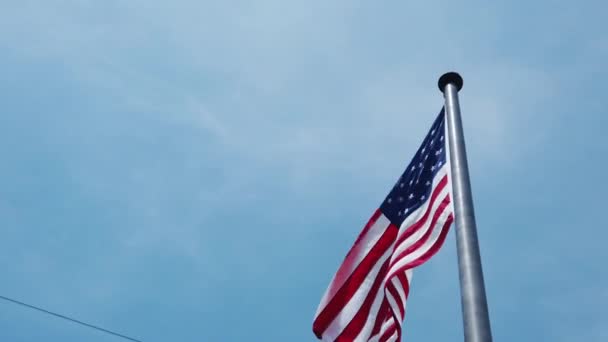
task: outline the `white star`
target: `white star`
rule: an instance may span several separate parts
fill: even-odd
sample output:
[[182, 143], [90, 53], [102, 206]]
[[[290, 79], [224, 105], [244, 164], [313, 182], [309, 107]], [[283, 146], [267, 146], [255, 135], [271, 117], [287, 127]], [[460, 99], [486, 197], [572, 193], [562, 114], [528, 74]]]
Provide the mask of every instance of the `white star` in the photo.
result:
[[440, 138], [440, 141], [443, 141], [444, 137], [443, 134]]
[[435, 166], [434, 165], [431, 167], [431, 171], [434, 171], [435, 170]]
[[433, 146], [434, 144], [434, 140], [431, 140], [431, 141], [430, 145]]
[[399, 202], [403, 202], [404, 198], [403, 200], [403, 197], [400, 197], [398, 198]]
[[399, 211], [398, 214], [398, 216], [401, 216], [401, 211]]
[[421, 152], [424, 153], [426, 149], [426, 147], [424, 147]]
[[425, 155], [424, 160], [426, 161], [428, 159], [428, 155], [429, 154]]
[[400, 187], [403, 188], [404, 187], [404, 183], [400, 183]]
[[425, 195], [422, 195], [421, 198], [421, 200], [424, 200], [425, 199]]
[[410, 187], [413, 183], [413, 180], [412, 179], [409, 183]]
[[423, 163], [421, 161], [419, 164], [420, 169], [421, 168], [423, 167]]
[[411, 169], [412, 171], [416, 169], [416, 168], [415, 164], [414, 167], [413, 165]]
[[438, 166], [441, 166], [442, 165], [442, 161], [438, 161]]
[[409, 208], [405, 208], [404, 210], [404, 214], [408, 212], [409, 210]]
[[411, 193], [408, 197], [409, 199], [413, 199], [414, 195], [412, 194]]
[[435, 131], [435, 130], [434, 128], [431, 132], [431, 135], [434, 135]]
[[427, 181], [426, 184], [428, 186], [432, 183], [429, 181]]
[[388, 198], [387, 202], [389, 205], [392, 201], [392, 199], [390, 198]]

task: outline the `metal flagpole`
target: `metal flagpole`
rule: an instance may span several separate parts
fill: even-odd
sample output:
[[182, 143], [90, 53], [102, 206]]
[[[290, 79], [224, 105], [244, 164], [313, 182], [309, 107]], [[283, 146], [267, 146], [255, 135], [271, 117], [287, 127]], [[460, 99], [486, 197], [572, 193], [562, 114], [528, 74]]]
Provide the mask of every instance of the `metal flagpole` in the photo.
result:
[[458, 96], [458, 91], [463, 87], [463, 79], [458, 73], [450, 72], [441, 76], [437, 84], [444, 94], [452, 176], [458, 261], [464, 333], [464, 342], [491, 342], [492, 340], [487, 301], [485, 291], [476, 227], [464, 138]]

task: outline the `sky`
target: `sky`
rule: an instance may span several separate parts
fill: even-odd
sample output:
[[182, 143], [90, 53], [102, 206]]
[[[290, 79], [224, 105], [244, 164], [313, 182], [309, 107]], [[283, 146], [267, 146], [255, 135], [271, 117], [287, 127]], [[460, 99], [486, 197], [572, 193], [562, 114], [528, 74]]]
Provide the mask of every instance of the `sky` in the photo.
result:
[[[315, 341], [311, 322], [322, 295], [353, 241], [409, 161], [444, 103], [436, 81], [446, 71], [457, 71], [465, 78], [460, 98], [492, 330], [495, 341], [608, 341], [607, 227], [604, 215], [608, 146], [604, 131], [608, 123], [606, 87], [608, 76], [608, 27], [604, 23], [608, 5], [603, 1], [383, 1], [260, 0], [256, 1], [22, 1], [0, 1], [0, 283], [1, 294], [146, 341]], [[453, 228], [439, 254], [415, 270], [404, 328], [404, 341], [458, 341], [463, 335]], [[6, 302], [0, 302], [0, 341], [121, 341], [114, 337]]]

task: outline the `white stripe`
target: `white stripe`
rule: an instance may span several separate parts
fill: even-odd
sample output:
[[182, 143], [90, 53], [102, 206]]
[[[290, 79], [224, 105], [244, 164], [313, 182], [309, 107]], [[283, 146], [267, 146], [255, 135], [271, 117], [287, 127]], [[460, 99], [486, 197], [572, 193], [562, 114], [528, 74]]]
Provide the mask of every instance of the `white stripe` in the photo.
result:
[[[421, 216], [423, 215], [419, 213], [424, 213], [429, 205], [432, 194], [431, 190], [431, 196], [424, 202], [422, 206], [415, 211], [409, 214], [405, 219], [400, 226], [400, 233], [403, 233], [407, 227], [411, 226], [414, 222], [418, 221]], [[435, 189], [439, 183], [448, 172], [448, 168], [444, 165], [437, 173], [433, 179], [431, 189]], [[449, 184], [449, 177], [448, 182]]]
[[[400, 245], [396, 246], [394, 257], [406, 249], [410, 245], [421, 238], [427, 230], [432, 220], [433, 214], [440, 204], [442, 199], [448, 194], [450, 189], [449, 184], [445, 184], [447, 185], [441, 190], [432, 206], [426, 221], [416, 232], [403, 241]], [[416, 222], [422, 219], [431, 202], [431, 198], [429, 198], [422, 206], [417, 209], [402, 223], [399, 231], [399, 235], [396, 240], [398, 241], [403, 233], [404, 234], [407, 229]], [[434, 182], [432, 189], [434, 190], [441, 179], [445, 176], [447, 170], [444, 166], [441, 171], [437, 175], [433, 182]]]
[[432, 227], [433, 231], [431, 235], [428, 240], [417, 249], [398, 260], [393, 266], [391, 266], [387, 274], [387, 279], [393, 276], [396, 270], [405, 265], [417, 259], [427, 252], [435, 243], [438, 239], [444, 225], [447, 220], [448, 216], [451, 214], [451, 210], [444, 210], [436, 223], [434, 227]]
[[406, 277], [408, 282], [408, 287], [412, 288], [411, 287], [411, 286], [413, 275], [413, 269], [408, 269], [404, 272], [406, 273]]
[[[433, 218], [433, 215], [437, 209], [441, 204], [441, 202], [445, 197], [449, 196], [449, 190], [447, 186], [437, 194], [437, 197], [433, 203], [425, 222], [418, 229], [415, 233], [409, 236], [398, 245], [395, 251], [395, 255], [396, 255], [404, 250], [409, 246], [413, 244], [421, 238], [430, 226]], [[426, 206], [423, 208], [418, 208], [415, 213], [417, 220], [423, 219], [425, 213], [428, 207]], [[402, 230], [400, 230], [400, 233], [405, 232], [406, 228], [402, 226]]]
[[397, 341], [398, 337], [398, 331], [396, 330], [387, 340], [387, 342], [393, 342]]
[[[400, 281], [397, 277], [393, 277], [392, 280], [392, 282], [398, 294], [399, 298], [401, 302], [405, 307], [406, 299], [405, 292], [402, 285]], [[403, 318], [404, 316], [404, 314], [399, 317]]]
[[403, 317], [398, 304], [395, 299], [391, 292], [386, 289], [385, 291], [385, 295], [389, 304], [389, 305], [398, 318], [399, 318]]
[[[389, 226], [391, 222], [381, 213], [375, 222], [357, 244], [356, 246], [360, 246], [360, 253], [352, 256], [353, 262], [349, 264], [350, 268], [342, 270], [339, 269], [334, 276], [323, 297], [317, 309], [315, 316], [316, 318], [330, 301], [338, 290], [343, 286], [348, 277], [358, 266], [384, 233]], [[341, 279], [337, 279], [338, 272], [341, 272], [345, 274]], [[334, 289], [333, 293], [329, 293], [331, 289]], [[354, 245], [351, 250], [355, 248]]]
[[[401, 326], [405, 318], [405, 314], [407, 307], [407, 299], [405, 299], [405, 292], [402, 286], [401, 285], [397, 287], [397, 291], [401, 291], [400, 294], [402, 293], [404, 294], [403, 307], [404, 312], [403, 313], [401, 317], [402, 321], [400, 324]], [[410, 283], [411, 285], [411, 278], [413, 273], [413, 269], [409, 269], [405, 271], [408, 284], [408, 287]], [[393, 278], [393, 282], [396, 279], [398, 278]]]
[[370, 337], [370, 335], [373, 331], [376, 321], [378, 318], [379, 310], [381, 306], [384, 299], [384, 283], [380, 288], [379, 288], [373, 303], [371, 307], [370, 312], [363, 327], [360, 332], [357, 336], [355, 340], [358, 341], [367, 341]]
[[381, 327], [380, 332], [376, 335], [371, 338], [368, 342], [378, 342], [382, 335], [394, 324], [394, 320], [392, 316], [390, 316], [388, 320], [385, 321]]
[[393, 316], [390, 316], [388, 320], [385, 321], [381, 327], [380, 331], [380, 335], [384, 334], [394, 323], [394, 319]]
[[428, 216], [423, 224], [415, 233], [408, 237], [397, 245], [393, 254], [391, 262], [393, 263], [397, 257], [411, 246], [418, 242], [430, 229], [434, 229], [435, 227], [431, 227], [434, 215], [436, 214], [443, 201], [447, 197], [449, 196], [447, 188], [444, 188], [439, 194], [433, 204]]
[[388, 260], [392, 252], [393, 244], [391, 244], [370, 271], [351, 299], [342, 309], [325, 331], [323, 334], [323, 338], [333, 341], [338, 337], [354, 317], [361, 307], [371, 288], [382, 266], [386, 260]]
[[[395, 324], [394, 320], [392, 316], [387, 320], [382, 325], [379, 333], [371, 337], [369, 335], [372, 331], [379, 314], [378, 311], [384, 297], [384, 292], [382, 288], [378, 293], [372, 305], [369, 315], [363, 328], [355, 340], [359, 341], [378, 342], [380, 338], [388, 328]], [[392, 280], [403, 302], [404, 310], [407, 306], [407, 302], [405, 298], [405, 292], [398, 279], [394, 278]], [[413, 273], [412, 269], [405, 270], [405, 275], [409, 284], [411, 284]], [[403, 319], [404, 314], [400, 315]]]
[[368, 340], [367, 342], [378, 342], [381, 335], [380, 334], [376, 334], [378, 335], [375, 335]]

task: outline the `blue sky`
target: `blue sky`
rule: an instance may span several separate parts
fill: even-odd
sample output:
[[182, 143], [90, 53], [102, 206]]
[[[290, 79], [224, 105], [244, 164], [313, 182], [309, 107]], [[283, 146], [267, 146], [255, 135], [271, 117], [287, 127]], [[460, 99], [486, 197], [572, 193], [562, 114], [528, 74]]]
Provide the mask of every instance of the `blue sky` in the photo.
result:
[[[465, 80], [461, 101], [493, 334], [496, 341], [608, 341], [608, 287], [605, 206], [608, 143], [605, 139], [608, 29], [604, 22], [608, 6], [602, 1], [417, 2], [307, 1], [128, 1], [21, 1], [0, 3], [0, 266], [2, 270], [0, 293], [148, 341], [315, 341], [310, 327], [316, 307], [335, 270], [364, 224], [408, 162], [443, 103], [435, 82], [442, 73], [456, 69]], [[415, 271], [405, 326], [406, 341], [460, 340], [462, 335], [454, 236], [452, 232], [439, 254]], [[0, 341], [119, 341], [112, 337], [3, 302], [0, 306]]]

